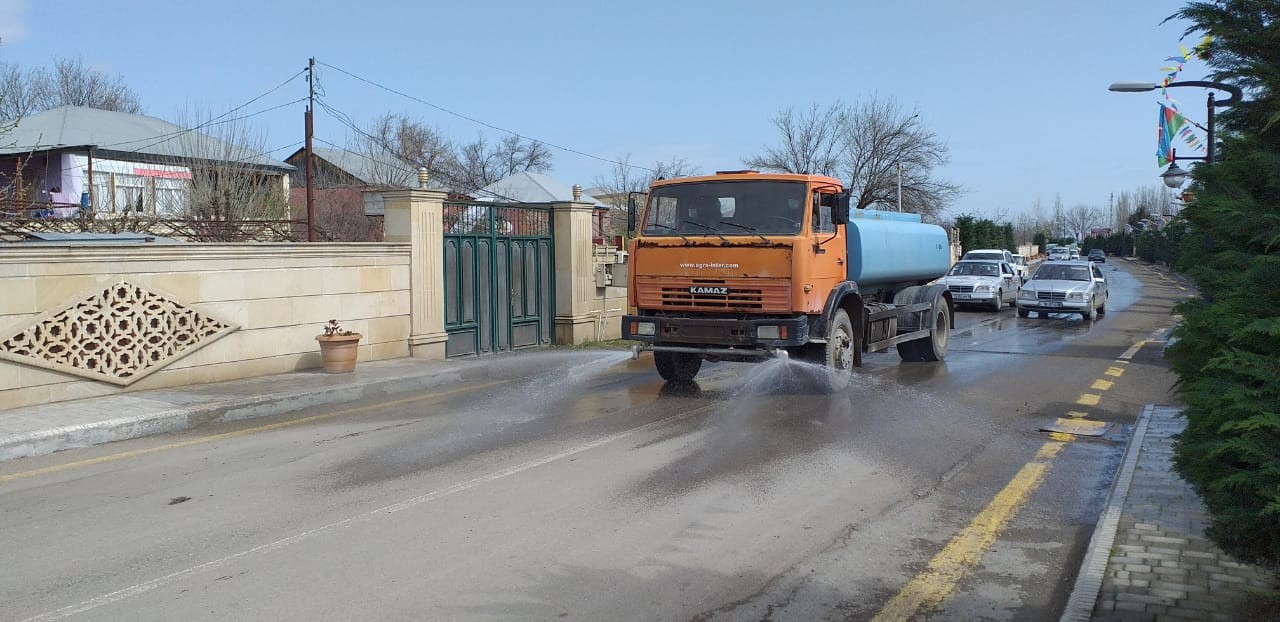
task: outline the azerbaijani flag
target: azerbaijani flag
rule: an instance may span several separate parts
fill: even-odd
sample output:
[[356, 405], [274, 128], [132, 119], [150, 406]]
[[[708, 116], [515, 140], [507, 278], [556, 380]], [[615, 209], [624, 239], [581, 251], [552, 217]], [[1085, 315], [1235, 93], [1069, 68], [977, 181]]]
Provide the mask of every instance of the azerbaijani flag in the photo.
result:
[[1175, 110], [1157, 101], [1159, 108], [1159, 126], [1157, 154], [1158, 166], [1164, 167], [1171, 162], [1173, 157], [1172, 139], [1185, 122], [1185, 118]]

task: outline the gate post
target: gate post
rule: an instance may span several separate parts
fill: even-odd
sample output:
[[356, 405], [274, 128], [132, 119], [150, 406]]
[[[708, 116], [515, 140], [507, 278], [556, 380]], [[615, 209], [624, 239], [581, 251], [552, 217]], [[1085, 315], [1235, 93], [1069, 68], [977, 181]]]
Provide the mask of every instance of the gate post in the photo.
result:
[[426, 169], [418, 169], [419, 187], [390, 190], [382, 192], [385, 207], [384, 226], [384, 242], [410, 243], [410, 279], [411, 321], [409, 341], [410, 355], [415, 358], [444, 359], [447, 336], [444, 327], [443, 234], [443, 203], [447, 195], [444, 191], [427, 189], [428, 175]]
[[591, 299], [595, 292], [592, 257], [592, 221], [594, 204], [585, 202], [551, 203], [554, 230], [555, 292], [555, 343], [561, 345], [574, 345], [594, 340], [596, 319], [590, 307]]

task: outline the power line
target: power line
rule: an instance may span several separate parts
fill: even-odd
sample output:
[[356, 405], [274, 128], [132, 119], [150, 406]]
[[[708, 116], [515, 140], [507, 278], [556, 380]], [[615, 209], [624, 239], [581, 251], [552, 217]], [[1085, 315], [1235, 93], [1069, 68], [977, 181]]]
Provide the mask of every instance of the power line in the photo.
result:
[[538, 142], [562, 151], [625, 167], [641, 169], [655, 174], [659, 171], [649, 168], [630, 164], [599, 156], [523, 135], [517, 132], [499, 127], [469, 116], [458, 113], [433, 103], [376, 82], [354, 74], [343, 69], [318, 60], [320, 65], [336, 70], [352, 78], [451, 115], [488, 128], [514, 136], [521, 139]]
[[[363, 130], [345, 113], [331, 106], [321, 98], [315, 102], [333, 118], [357, 134], [364, 137], [394, 156], [395, 150], [381, 137], [375, 136]], [[480, 192], [481, 189], [472, 187], [468, 184], [459, 183], [458, 179], [449, 173], [438, 169], [428, 169], [431, 174], [439, 176], [456, 187], [464, 189], [469, 192]], [[325, 141], [325, 142], [346, 152], [369, 160], [377, 164], [386, 164], [379, 161], [366, 154], [351, 151], [343, 147], [339, 147]], [[512, 198], [489, 191], [484, 191], [498, 199], [514, 202], [519, 202]]]

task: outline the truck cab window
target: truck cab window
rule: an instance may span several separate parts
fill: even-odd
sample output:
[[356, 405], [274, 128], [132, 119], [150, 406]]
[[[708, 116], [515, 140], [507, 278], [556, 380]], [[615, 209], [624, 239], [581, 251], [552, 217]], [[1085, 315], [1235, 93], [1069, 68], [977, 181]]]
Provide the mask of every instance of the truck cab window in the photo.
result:
[[835, 226], [831, 222], [831, 209], [830, 205], [834, 202], [831, 196], [818, 193], [813, 193], [813, 205], [811, 217], [811, 231], [815, 233], [835, 233]]

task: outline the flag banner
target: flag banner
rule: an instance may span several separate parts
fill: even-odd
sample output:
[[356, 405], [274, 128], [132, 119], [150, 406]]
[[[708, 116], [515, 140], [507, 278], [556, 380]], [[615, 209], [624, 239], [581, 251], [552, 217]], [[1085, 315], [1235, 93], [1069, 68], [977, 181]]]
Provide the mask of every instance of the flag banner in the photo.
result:
[[1159, 108], [1159, 122], [1157, 156], [1158, 165], [1162, 167], [1172, 162], [1173, 155], [1172, 138], [1185, 123], [1185, 118], [1173, 109], [1157, 101]]

